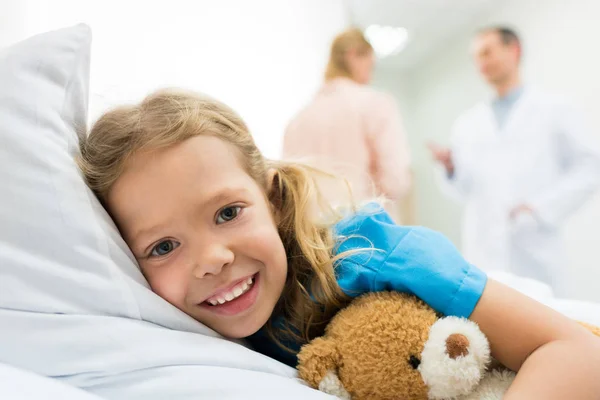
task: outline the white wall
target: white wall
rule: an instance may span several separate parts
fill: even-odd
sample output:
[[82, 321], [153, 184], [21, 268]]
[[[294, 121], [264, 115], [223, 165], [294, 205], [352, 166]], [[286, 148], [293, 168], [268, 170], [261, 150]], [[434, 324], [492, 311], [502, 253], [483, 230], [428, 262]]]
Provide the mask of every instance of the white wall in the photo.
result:
[[334, 35], [346, 25], [347, 17], [342, 0], [254, 0], [250, 1], [240, 0], [84, 0], [2, 0], [0, 22], [0, 45], [4, 45], [32, 34], [81, 22], [89, 24], [93, 31], [90, 114], [93, 119], [108, 106], [138, 99], [157, 87], [179, 86], [207, 93], [227, 103], [242, 115], [255, 135], [259, 146], [268, 157], [278, 157], [284, 127], [291, 117], [313, 94], [321, 82], [329, 45]]
[[[440, 51], [413, 70], [405, 73], [392, 70], [378, 71], [378, 85], [388, 87], [399, 99], [408, 127], [415, 160], [414, 165], [417, 182], [418, 223], [440, 230], [450, 236], [456, 243], [460, 244], [460, 206], [443, 196], [433, 180], [433, 164], [424, 146], [426, 141], [432, 140], [448, 144], [451, 123], [465, 109], [491, 94], [478, 77], [468, 53], [471, 35], [479, 27], [497, 23], [507, 23], [517, 28], [524, 40], [524, 76], [527, 84], [563, 94], [573, 99], [585, 112], [593, 135], [600, 141], [600, 57], [597, 40], [600, 36], [600, 27], [597, 23], [600, 12], [600, 3], [595, 0], [581, 0], [570, 2], [562, 0], [507, 0], [499, 3], [494, 12], [478, 21], [478, 26], [465, 26], [463, 34], [449, 40]], [[600, 242], [600, 196], [595, 196], [569, 223], [565, 233], [568, 249], [571, 282], [572, 296], [600, 301], [600, 261], [596, 250]]]

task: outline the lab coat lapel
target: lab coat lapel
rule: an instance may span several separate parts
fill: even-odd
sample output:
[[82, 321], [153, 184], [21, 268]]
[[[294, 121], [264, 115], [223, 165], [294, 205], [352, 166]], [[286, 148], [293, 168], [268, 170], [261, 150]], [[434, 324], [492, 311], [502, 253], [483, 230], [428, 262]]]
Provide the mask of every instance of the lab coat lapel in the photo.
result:
[[498, 136], [498, 125], [490, 105], [487, 103], [481, 103], [477, 112], [477, 119], [474, 125], [475, 129], [474, 136], [478, 141], [482, 141], [488, 143], [492, 142], [496, 140]]

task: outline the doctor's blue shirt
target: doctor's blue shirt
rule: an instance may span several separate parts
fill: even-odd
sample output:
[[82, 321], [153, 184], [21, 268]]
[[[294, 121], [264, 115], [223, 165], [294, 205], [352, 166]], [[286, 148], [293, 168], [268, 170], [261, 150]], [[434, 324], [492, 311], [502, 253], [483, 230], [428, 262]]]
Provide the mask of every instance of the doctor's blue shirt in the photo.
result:
[[[357, 213], [347, 217], [334, 226], [334, 231], [337, 242], [336, 255], [352, 250], [362, 250], [342, 258], [336, 265], [336, 275], [339, 286], [351, 298], [370, 292], [387, 291], [396, 291], [414, 294], [442, 314], [463, 317], [469, 317], [483, 293], [487, 280], [486, 275], [479, 269], [466, 262], [449, 240], [437, 232], [421, 227], [406, 227], [396, 225], [379, 204], [371, 203]], [[298, 343], [286, 343], [295, 353], [286, 352], [273, 342], [265, 332], [261, 330], [247, 339], [255, 350], [294, 367], [298, 361], [296, 355], [302, 345]]]
[[491, 107], [497, 122], [499, 128], [502, 129], [504, 128], [509, 117], [515, 105], [522, 96], [524, 90], [524, 86], [520, 86], [510, 91], [507, 95], [494, 99], [491, 104]]

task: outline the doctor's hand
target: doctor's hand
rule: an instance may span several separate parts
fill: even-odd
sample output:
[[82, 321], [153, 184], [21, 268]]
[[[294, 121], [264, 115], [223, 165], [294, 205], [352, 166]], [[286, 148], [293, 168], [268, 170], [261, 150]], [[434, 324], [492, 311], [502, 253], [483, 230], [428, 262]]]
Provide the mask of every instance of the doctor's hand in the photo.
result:
[[510, 212], [510, 218], [513, 220], [522, 215], [533, 215], [534, 211], [532, 207], [527, 204], [520, 204], [512, 209]]
[[429, 142], [427, 145], [431, 153], [434, 160], [440, 163], [444, 166], [446, 170], [448, 175], [451, 176], [454, 174], [454, 164], [452, 158], [452, 153], [450, 149], [441, 146], [433, 142]]

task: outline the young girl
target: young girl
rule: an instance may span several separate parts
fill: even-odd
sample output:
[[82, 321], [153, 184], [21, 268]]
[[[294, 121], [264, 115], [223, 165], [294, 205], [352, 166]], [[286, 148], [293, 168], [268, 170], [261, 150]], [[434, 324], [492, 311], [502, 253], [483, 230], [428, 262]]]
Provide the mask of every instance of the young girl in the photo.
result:
[[316, 172], [303, 165], [265, 160], [255, 145], [246, 125], [231, 109], [214, 100], [185, 92], [161, 91], [147, 97], [140, 105], [117, 108], [101, 117], [81, 145], [80, 164], [88, 182], [112, 216], [154, 291], [173, 305], [228, 338], [248, 338], [257, 350], [294, 366], [299, 347], [322, 332], [330, 318], [353, 297], [369, 291], [395, 290], [413, 293], [443, 314], [470, 317], [490, 339], [493, 356], [519, 374], [505, 399], [597, 399], [600, 392], [600, 341], [575, 323], [508, 288], [488, 279], [480, 270], [466, 262], [446, 238], [428, 229], [396, 226], [376, 203], [341, 217], [321, 202], [313, 178]]

